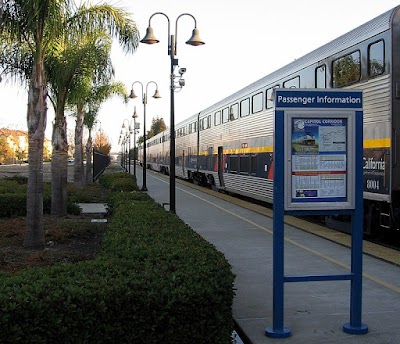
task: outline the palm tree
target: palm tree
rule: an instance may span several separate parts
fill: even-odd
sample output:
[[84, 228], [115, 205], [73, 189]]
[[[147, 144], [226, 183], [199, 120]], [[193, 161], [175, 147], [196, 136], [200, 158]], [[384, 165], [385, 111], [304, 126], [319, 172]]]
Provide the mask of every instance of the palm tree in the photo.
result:
[[112, 65], [109, 59], [112, 41], [110, 37], [102, 32], [97, 33], [90, 33], [86, 36], [79, 35], [78, 37], [69, 36], [64, 40], [59, 43], [53, 45], [53, 49], [49, 53], [46, 59], [45, 64], [49, 82], [50, 96], [55, 112], [55, 117], [52, 142], [53, 146], [52, 161], [52, 196], [51, 211], [53, 215], [64, 216], [67, 214], [67, 194], [66, 190], [67, 180], [67, 168], [68, 148], [65, 111], [69, 93], [75, 86], [80, 84], [82, 79], [93, 78], [95, 74], [97, 65], [105, 66], [102, 70], [101, 74], [112, 75], [112, 68], [105, 68]]
[[91, 158], [92, 158], [93, 143], [91, 134], [97, 118], [100, 104], [92, 103], [89, 106], [89, 110], [84, 116], [84, 124], [88, 129], [89, 135], [88, 133], [88, 138], [85, 151], [86, 159], [86, 184], [90, 184], [93, 178], [92, 171], [92, 162]]
[[[10, 0], [3, 4], [0, 32], [0, 39], [3, 43], [2, 49], [7, 43], [15, 54], [12, 59], [13, 63], [18, 60], [21, 50], [17, 48], [19, 41], [28, 49], [31, 57], [30, 65], [24, 71], [31, 70], [27, 77], [28, 85], [28, 107], [27, 111], [28, 139], [29, 145], [28, 152], [30, 159], [28, 175], [27, 206], [27, 228], [24, 243], [25, 247], [36, 248], [43, 248], [45, 244], [43, 228], [43, 165], [42, 160], [44, 135], [47, 118], [47, 81], [44, 66], [44, 60], [49, 42], [60, 34], [63, 25], [60, 18], [64, 18], [64, 14], [69, 12], [70, 4], [67, 0], [63, 2], [44, 0]], [[11, 75], [18, 74], [16, 66], [6, 66], [6, 74], [9, 70]], [[9, 49], [3, 49], [0, 53], [4, 56]]]
[[[69, 97], [69, 104], [76, 104], [76, 115], [77, 117], [75, 131], [75, 148], [74, 181], [78, 186], [82, 186], [87, 183], [90, 183], [92, 179], [90, 176], [91, 172], [91, 155], [92, 149], [91, 144], [91, 131], [95, 123], [99, 108], [102, 102], [114, 95], [121, 96], [124, 102], [127, 103], [128, 95], [125, 86], [120, 82], [110, 83], [111, 78], [105, 78], [100, 85], [86, 80], [80, 84], [74, 89], [71, 90]], [[85, 178], [83, 167], [83, 124], [85, 123], [89, 130], [89, 139], [86, 148], [86, 171], [87, 177]], [[86, 116], [84, 110], [87, 106], [89, 110]]]
[[[42, 249], [45, 245], [43, 226], [43, 146], [47, 117], [47, 76], [45, 72], [44, 62], [52, 42], [56, 41], [65, 36], [65, 32], [79, 32], [86, 33], [103, 29], [118, 39], [120, 43], [127, 52], [132, 52], [136, 49], [138, 42], [138, 34], [135, 23], [131, 20], [126, 12], [106, 4], [89, 7], [82, 6], [78, 11], [74, 11], [73, 0], [9, 0], [2, 4], [0, 33], [1, 55], [3, 74], [8, 73], [15, 76], [26, 77], [28, 88], [27, 122], [28, 128], [29, 156], [30, 160], [28, 176], [27, 209], [27, 225], [24, 243], [25, 247]], [[25, 66], [21, 61], [20, 66], [26, 67], [23, 72], [19, 72], [16, 66], [11, 64], [19, 59], [30, 62]], [[25, 55], [19, 56], [20, 50], [17, 45], [25, 46], [30, 53], [28, 59]], [[62, 122], [55, 122], [57, 126], [63, 126]], [[13, 58], [7, 53], [14, 53]]]

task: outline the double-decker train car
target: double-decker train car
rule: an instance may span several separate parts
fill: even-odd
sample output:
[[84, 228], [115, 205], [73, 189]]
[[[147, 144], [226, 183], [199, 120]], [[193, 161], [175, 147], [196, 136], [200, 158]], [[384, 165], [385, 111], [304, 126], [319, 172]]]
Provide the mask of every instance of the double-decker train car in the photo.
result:
[[[341, 88], [362, 90], [364, 99], [364, 195], [365, 231], [372, 234], [382, 231], [400, 229], [400, 36], [400, 6], [383, 14], [253, 83], [175, 126], [176, 148], [175, 172], [177, 177], [193, 180], [210, 185], [217, 189], [268, 202], [273, 202], [273, 152], [274, 111], [273, 92], [275, 88]], [[169, 173], [169, 129], [147, 140], [147, 168]]]

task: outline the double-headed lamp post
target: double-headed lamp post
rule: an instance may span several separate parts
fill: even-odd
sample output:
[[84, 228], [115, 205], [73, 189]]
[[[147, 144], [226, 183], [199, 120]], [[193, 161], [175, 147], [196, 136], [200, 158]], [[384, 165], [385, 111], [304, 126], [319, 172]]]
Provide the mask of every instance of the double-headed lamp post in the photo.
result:
[[[123, 120], [122, 129], [124, 129], [125, 129], [125, 140], [128, 140], [128, 149], [126, 153], [126, 159], [128, 164], [128, 168], [125, 168], [126, 170], [129, 174], [131, 173], [130, 154], [130, 146], [131, 142], [130, 135], [130, 126], [128, 118]], [[126, 125], [125, 126], [125, 121], [128, 124]], [[122, 130], [121, 129], [121, 134], [122, 132]], [[126, 152], [126, 149], [125, 150]]]
[[118, 144], [121, 145], [121, 167], [124, 168], [124, 150], [123, 143], [124, 145], [123, 139], [123, 135], [122, 130], [121, 130], [119, 138]]
[[133, 158], [134, 162], [133, 173], [136, 178], [136, 134], [138, 129], [140, 129], [140, 123], [136, 123], [136, 120], [138, 116], [136, 111], [136, 107], [135, 105], [133, 116], [132, 114], [133, 123], [133, 127], [132, 125], [130, 129], [132, 135], [133, 132], [134, 138], [134, 151]]
[[161, 97], [158, 91], [158, 87], [157, 83], [153, 81], [149, 81], [146, 85], [146, 92], [144, 92], [144, 88], [142, 83], [139, 81], [135, 81], [132, 85], [132, 87], [131, 92], [129, 97], [133, 99], [133, 98], [137, 98], [137, 96], [134, 91], [133, 87], [136, 83], [141, 85], [142, 99], [142, 101], [144, 108], [143, 133], [143, 178], [142, 191], [147, 191], [146, 178], [147, 161], [146, 160], [146, 113], [147, 97], [147, 93], [149, 84], [155, 84], [156, 88], [153, 98], [157, 99]]
[[180, 90], [185, 83], [181, 75], [186, 72], [185, 68], [179, 68], [180, 78], [177, 86], [175, 83], [175, 78], [177, 77], [174, 73], [175, 66], [178, 66], [178, 59], [175, 58], [177, 51], [177, 36], [178, 20], [184, 16], [190, 16], [194, 21], [194, 27], [191, 38], [185, 43], [190, 45], [197, 46], [206, 44], [200, 39], [196, 20], [194, 16], [188, 13], [183, 13], [177, 17], [175, 25], [175, 35], [171, 35], [170, 25], [170, 21], [168, 16], [162, 12], [157, 12], [149, 17], [149, 25], [146, 31], [146, 35], [140, 42], [148, 44], [152, 44], [160, 42], [154, 37], [153, 30], [150, 24], [152, 18], [156, 15], [160, 14], [167, 18], [168, 24], [168, 54], [170, 57], [171, 64], [170, 73], [170, 145], [170, 172], [169, 170], [170, 178], [170, 212], [176, 213], [175, 184], [175, 136], [174, 93], [176, 88]]

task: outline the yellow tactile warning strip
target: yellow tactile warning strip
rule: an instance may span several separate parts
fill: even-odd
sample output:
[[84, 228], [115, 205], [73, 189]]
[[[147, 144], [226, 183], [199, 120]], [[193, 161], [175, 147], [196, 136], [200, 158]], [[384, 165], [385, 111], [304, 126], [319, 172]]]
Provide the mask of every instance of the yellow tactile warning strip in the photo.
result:
[[[333, 230], [317, 224], [312, 223], [302, 219], [290, 216], [285, 216], [285, 223], [292, 226], [337, 243], [351, 248], [351, 238], [348, 234]], [[191, 187], [219, 198], [272, 218], [273, 216], [273, 211], [260, 205], [250, 203], [223, 193], [212, 190], [181, 180], [177, 180], [178, 183], [185, 184]], [[363, 253], [396, 265], [400, 266], [400, 251], [389, 248], [366, 241], [363, 241]]]

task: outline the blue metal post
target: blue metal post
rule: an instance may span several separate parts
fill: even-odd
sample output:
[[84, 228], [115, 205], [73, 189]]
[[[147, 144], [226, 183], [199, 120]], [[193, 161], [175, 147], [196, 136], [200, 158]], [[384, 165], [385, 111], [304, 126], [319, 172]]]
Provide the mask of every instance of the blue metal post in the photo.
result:
[[362, 309], [362, 261], [363, 221], [363, 168], [362, 164], [363, 150], [363, 111], [356, 111], [356, 158], [355, 169], [356, 173], [355, 182], [355, 207], [354, 214], [352, 217], [352, 236], [351, 240], [352, 244], [351, 257], [351, 268], [353, 276], [351, 284], [350, 307], [350, 322], [343, 325], [343, 331], [350, 334], [364, 334], [368, 332], [368, 325], [361, 323]]
[[284, 172], [284, 137], [283, 132], [284, 124], [283, 111], [275, 111], [274, 154], [274, 193], [273, 222], [273, 327], [264, 329], [266, 336], [274, 338], [285, 338], [291, 336], [291, 330], [284, 327]]

